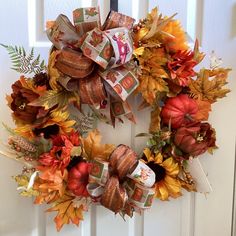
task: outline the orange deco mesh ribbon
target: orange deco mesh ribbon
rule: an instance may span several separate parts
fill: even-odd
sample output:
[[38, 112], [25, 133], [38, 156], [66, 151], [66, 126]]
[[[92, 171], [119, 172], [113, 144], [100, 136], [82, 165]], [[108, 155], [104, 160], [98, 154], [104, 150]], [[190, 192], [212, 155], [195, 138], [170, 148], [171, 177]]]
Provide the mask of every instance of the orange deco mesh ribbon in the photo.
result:
[[137, 155], [132, 149], [125, 145], [119, 145], [111, 154], [108, 162], [97, 159], [93, 160], [89, 178], [89, 184], [87, 185], [87, 189], [90, 195], [95, 198], [105, 207], [116, 213], [123, 213], [130, 215], [135, 210], [139, 212], [143, 209], [151, 207], [152, 202], [154, 195], [154, 191], [152, 187], [155, 182], [155, 173], [145, 164], [137, 160]]
[[[58, 81], [66, 90], [78, 92], [81, 98], [81, 103], [92, 105], [96, 108], [105, 100], [109, 100], [111, 120], [114, 126], [115, 117], [125, 116], [132, 121], [134, 121], [134, 117], [126, 101], [127, 97], [138, 87], [139, 83], [134, 72], [129, 65], [133, 54], [133, 42], [129, 31], [134, 23], [134, 19], [128, 16], [112, 11], [102, 27], [100, 23], [100, 17], [98, 9], [94, 7], [88, 8], [81, 8], [74, 10], [73, 15], [74, 26], [65, 15], [60, 15], [47, 31], [48, 37], [54, 45], [54, 50], [58, 51], [55, 63], [55, 67], [60, 73], [60, 77]], [[119, 104], [118, 110], [112, 105]]]

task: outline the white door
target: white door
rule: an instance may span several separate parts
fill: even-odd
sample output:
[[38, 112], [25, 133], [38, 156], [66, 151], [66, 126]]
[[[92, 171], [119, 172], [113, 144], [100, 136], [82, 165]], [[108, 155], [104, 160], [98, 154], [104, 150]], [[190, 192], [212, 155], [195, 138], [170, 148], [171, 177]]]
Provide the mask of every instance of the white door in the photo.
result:
[[[217, 131], [217, 144], [220, 148], [211, 156], [207, 154], [200, 158], [214, 191], [208, 195], [190, 193], [184, 192], [184, 197], [166, 202], [155, 200], [153, 207], [142, 216], [137, 216], [124, 222], [121, 217], [114, 215], [104, 208], [100, 207], [94, 207], [85, 215], [85, 219], [79, 228], [70, 225], [63, 228], [60, 233], [56, 232], [53, 221], [53, 214], [46, 215], [43, 208], [33, 205], [32, 200], [18, 196], [15, 183], [10, 177], [21, 172], [21, 165], [11, 160], [0, 158], [0, 236], [52, 236], [57, 235], [80, 236], [148, 236], [152, 235], [167, 236], [225, 236], [236, 235], [234, 228], [235, 223], [234, 199], [234, 172], [236, 121], [235, 123], [236, 111], [236, 74], [234, 70], [230, 76], [229, 86], [232, 91], [228, 96], [213, 106], [210, 121]], [[225, 66], [236, 68], [236, 0], [149, 0], [119, 0], [119, 11], [137, 18], [144, 17], [149, 10], [158, 4], [162, 13], [170, 16], [176, 12], [184, 27], [192, 38], [198, 37], [203, 51], [209, 54], [213, 49], [222, 58]], [[0, 0], [0, 43], [11, 45], [23, 45], [26, 49], [33, 46], [46, 59], [50, 44], [46, 39], [44, 26], [47, 19], [55, 19], [60, 12], [70, 16], [73, 9], [83, 6], [100, 3], [103, 20], [109, 10], [109, 0], [66, 0]], [[0, 47], [0, 120], [12, 126], [10, 111], [6, 106], [5, 95], [11, 91], [10, 85], [19, 77], [16, 73], [10, 70], [10, 61], [5, 50]], [[104, 135], [104, 140], [118, 144], [122, 142], [137, 148], [139, 143], [134, 139], [135, 134], [144, 131], [147, 127], [145, 117], [138, 117], [138, 126], [134, 126], [127, 122], [119, 127], [115, 132], [104, 125], [99, 125]]]

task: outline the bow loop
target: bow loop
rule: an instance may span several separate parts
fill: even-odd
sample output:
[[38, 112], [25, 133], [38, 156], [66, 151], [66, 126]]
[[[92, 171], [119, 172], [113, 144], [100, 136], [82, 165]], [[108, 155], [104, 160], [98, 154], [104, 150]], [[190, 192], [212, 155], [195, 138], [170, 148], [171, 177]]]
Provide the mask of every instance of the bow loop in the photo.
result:
[[137, 155], [132, 149], [125, 145], [119, 145], [111, 154], [108, 162], [97, 159], [93, 160], [91, 170], [89, 176], [89, 184], [87, 185], [87, 189], [92, 198], [98, 199], [102, 205], [116, 213], [121, 212], [126, 212], [126, 209], [133, 209], [139, 211], [143, 209], [151, 207], [153, 196], [154, 198], [154, 191], [152, 188], [155, 182], [155, 173], [145, 164], [137, 160]]
[[[74, 26], [65, 15], [60, 15], [47, 31], [47, 35], [57, 50], [60, 50], [55, 59], [55, 67], [60, 73], [60, 78], [57, 80], [66, 90], [79, 92], [81, 103], [92, 105], [95, 109], [100, 108], [104, 100], [109, 99], [108, 104], [110, 104], [110, 120], [114, 127], [116, 118], [121, 119], [122, 115], [135, 122], [134, 117], [126, 101], [127, 97], [138, 87], [139, 83], [135, 73], [127, 64], [131, 61], [133, 53], [133, 43], [131, 35], [129, 31], [134, 23], [134, 19], [119, 13], [112, 11], [107, 18], [103, 26], [101, 27], [99, 10], [94, 6], [89, 8], [80, 8], [73, 11], [73, 16]], [[119, 104], [120, 109], [117, 113], [117, 106], [114, 104]]]

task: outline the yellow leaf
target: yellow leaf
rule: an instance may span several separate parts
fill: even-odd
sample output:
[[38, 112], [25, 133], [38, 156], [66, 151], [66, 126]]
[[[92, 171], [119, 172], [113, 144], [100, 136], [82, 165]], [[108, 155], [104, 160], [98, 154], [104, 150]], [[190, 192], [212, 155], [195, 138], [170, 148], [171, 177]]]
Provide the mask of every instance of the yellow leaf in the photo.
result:
[[147, 101], [145, 102], [149, 103], [151, 106], [155, 100], [157, 92], [168, 92], [168, 90], [167, 83], [161, 78], [156, 78], [156, 79], [151, 76], [147, 76], [143, 75], [144, 76], [140, 76], [140, 84], [138, 90], [140, 93], [141, 91], [143, 98]]
[[60, 231], [64, 224], [67, 224], [72, 223], [78, 226], [81, 220], [83, 220], [83, 216], [84, 206], [82, 205], [79, 206], [81, 207], [75, 207], [73, 201], [75, 198], [75, 196], [73, 196], [68, 193], [65, 193], [60, 199], [55, 202], [53, 207], [47, 210], [47, 212], [57, 211], [57, 215], [54, 219], [54, 221], [56, 224], [57, 231]]
[[49, 57], [48, 69], [48, 73], [50, 77], [50, 85], [53, 90], [61, 90], [61, 88], [58, 84], [57, 82], [60, 76], [60, 74], [58, 70], [54, 67], [56, 60], [57, 55], [61, 52], [59, 50], [55, 50], [53, 51], [52, 51]]
[[165, 69], [167, 61], [167, 56], [164, 49], [162, 48], [145, 48], [145, 49], [142, 56], [138, 57], [139, 62], [142, 73], [139, 77], [140, 84], [137, 90], [142, 93], [143, 98], [147, 101], [146, 102], [152, 105], [155, 100], [157, 92], [168, 92], [168, 85], [166, 81], [164, 79], [169, 77]]
[[137, 56], [141, 56], [142, 55], [144, 51], [144, 47], [140, 47], [134, 50], [134, 55]]
[[95, 130], [90, 132], [87, 137], [82, 139], [83, 153], [82, 155], [88, 160], [91, 160], [95, 158], [98, 158], [106, 160], [110, 156], [111, 152], [115, 149], [115, 145], [109, 144], [101, 144], [100, 145], [102, 136], [101, 136], [99, 131], [97, 129]]
[[201, 70], [196, 80], [192, 80], [189, 87], [190, 87], [191, 91], [195, 96], [196, 97], [204, 101], [208, 101], [211, 103], [213, 103], [217, 101], [217, 99], [225, 97], [228, 92], [231, 90], [223, 88], [227, 83], [227, 79], [230, 69], [219, 68], [219, 69], [210, 70], [204, 69]]
[[150, 133], [154, 132], [158, 132], [156, 131], [160, 130], [160, 123], [161, 119], [160, 118], [160, 114], [161, 110], [160, 107], [156, 107], [155, 110], [154, 109], [151, 113], [151, 121], [150, 125], [149, 130]]
[[189, 181], [185, 181], [180, 178], [179, 177], [180, 184], [181, 182], [181, 187], [188, 191], [189, 192], [197, 192], [196, 185], [196, 183], [195, 182], [189, 183], [187, 182]]
[[33, 189], [34, 188], [28, 188], [28, 186], [30, 178], [28, 176], [21, 174], [22, 175], [18, 175], [13, 177], [17, 183], [18, 185], [18, 190], [21, 190], [20, 195], [26, 197], [38, 196], [39, 192], [38, 191]]

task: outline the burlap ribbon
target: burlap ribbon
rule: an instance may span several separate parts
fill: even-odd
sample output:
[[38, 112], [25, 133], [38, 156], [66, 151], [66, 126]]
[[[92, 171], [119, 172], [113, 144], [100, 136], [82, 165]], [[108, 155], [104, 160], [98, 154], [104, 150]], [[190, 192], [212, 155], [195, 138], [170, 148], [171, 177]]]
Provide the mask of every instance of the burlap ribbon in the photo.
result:
[[152, 187], [155, 182], [155, 173], [145, 164], [137, 160], [137, 156], [135, 152], [126, 145], [119, 145], [110, 156], [109, 163], [98, 159], [93, 161], [89, 177], [89, 183], [86, 187], [92, 198], [99, 198], [100, 204], [116, 213], [121, 212], [126, 212], [126, 209], [141, 209], [150, 208], [151, 206], [154, 195], [154, 190]]
[[97, 8], [81, 8], [74, 10], [73, 15], [74, 26], [65, 15], [59, 15], [55, 22], [51, 23], [47, 33], [48, 37], [56, 48], [60, 52], [56, 59], [55, 66], [61, 73], [59, 81], [68, 91], [78, 91], [80, 95], [82, 103], [92, 105], [97, 108], [105, 99], [110, 100], [110, 111], [112, 123], [114, 124], [114, 118], [125, 115], [129, 120], [135, 121], [130, 108], [126, 101], [127, 97], [136, 89], [139, 83], [134, 73], [127, 65], [132, 58], [133, 50], [133, 42], [129, 31], [134, 23], [134, 19], [114, 11], [110, 12], [103, 26], [101, 26], [99, 12]]

